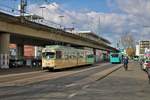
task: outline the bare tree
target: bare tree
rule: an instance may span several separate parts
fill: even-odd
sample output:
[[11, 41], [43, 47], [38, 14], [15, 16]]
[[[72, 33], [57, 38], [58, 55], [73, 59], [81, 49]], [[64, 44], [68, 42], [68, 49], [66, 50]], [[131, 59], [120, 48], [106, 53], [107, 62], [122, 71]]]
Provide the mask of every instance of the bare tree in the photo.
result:
[[127, 34], [123, 34], [121, 37], [121, 43], [124, 48], [124, 49], [131, 48], [135, 48], [135, 41], [133, 35], [130, 33], [125, 33]]

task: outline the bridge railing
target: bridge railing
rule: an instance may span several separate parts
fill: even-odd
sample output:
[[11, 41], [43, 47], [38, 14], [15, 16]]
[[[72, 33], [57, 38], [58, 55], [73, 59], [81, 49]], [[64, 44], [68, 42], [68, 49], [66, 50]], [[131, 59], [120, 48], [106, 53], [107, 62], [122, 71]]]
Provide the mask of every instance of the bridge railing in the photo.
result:
[[[26, 15], [30, 16], [28, 15], [35, 15], [30, 13], [25, 13], [24, 16], [26, 20], [39, 24], [40, 24], [51, 27], [58, 29], [64, 30], [65, 31], [69, 33], [75, 34], [81, 36], [77, 33], [79, 32], [72, 31], [68, 31], [64, 29], [66, 28], [62, 25], [49, 20], [47, 20], [43, 18], [44, 19], [39, 19], [35, 20], [31, 18], [30, 17], [26, 18]], [[9, 6], [1, 6], [0, 4], [0, 12], [2, 12], [16, 17], [20, 17], [20, 10], [8, 7]], [[91, 38], [92, 37], [88, 37], [80, 36], [82, 37], [93, 40], [94, 41], [99, 42], [102, 40]]]
[[14, 16], [16, 16], [20, 14], [20, 11], [16, 9], [9, 7], [5, 5], [0, 5], [0, 12], [1, 12]]
[[[35, 23], [37, 23], [51, 27], [59, 29], [63, 29], [66, 28], [62, 25], [49, 20], [43, 19], [45, 18], [41, 19], [34, 20], [31, 18], [25, 18], [26, 20], [31, 21]], [[8, 14], [13, 16], [18, 17], [20, 16], [20, 10], [9, 7], [5, 5], [0, 5], [0, 12]], [[26, 15], [34, 15], [31, 13], [24, 13], [24, 17], [26, 17]]]
[[61, 25], [51, 21], [50, 20], [40, 19], [35, 20], [31, 19], [25, 19], [31, 21], [35, 23], [44, 25], [58, 29], [63, 29], [65, 28]]

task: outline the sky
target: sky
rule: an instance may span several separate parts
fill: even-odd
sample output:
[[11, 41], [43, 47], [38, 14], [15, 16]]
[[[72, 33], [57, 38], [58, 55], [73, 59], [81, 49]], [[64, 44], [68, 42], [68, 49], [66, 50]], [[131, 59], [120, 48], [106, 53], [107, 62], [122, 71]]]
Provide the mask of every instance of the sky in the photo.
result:
[[[150, 0], [28, 0], [28, 4], [27, 8], [28, 12], [42, 16], [42, 10], [39, 6], [43, 6], [47, 7], [43, 9], [43, 17], [47, 20], [49, 20], [62, 25], [68, 28], [72, 27], [74, 26], [77, 31], [91, 31], [111, 41], [113, 46], [116, 46], [117, 42], [119, 41], [121, 36], [124, 34], [130, 34], [134, 37], [135, 41], [143, 40], [150, 40]], [[19, 0], [0, 0], [0, 6], [5, 5], [17, 9], [18, 3], [19, 5]], [[62, 18], [58, 17], [60, 16], [65, 16]]]

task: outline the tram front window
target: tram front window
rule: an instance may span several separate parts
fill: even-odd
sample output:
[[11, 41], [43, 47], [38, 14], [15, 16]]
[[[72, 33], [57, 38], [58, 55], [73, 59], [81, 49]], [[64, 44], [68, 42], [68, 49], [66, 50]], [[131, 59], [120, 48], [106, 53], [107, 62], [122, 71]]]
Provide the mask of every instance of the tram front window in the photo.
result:
[[53, 59], [55, 57], [55, 53], [53, 52], [46, 52], [42, 53], [43, 58], [48, 59]]

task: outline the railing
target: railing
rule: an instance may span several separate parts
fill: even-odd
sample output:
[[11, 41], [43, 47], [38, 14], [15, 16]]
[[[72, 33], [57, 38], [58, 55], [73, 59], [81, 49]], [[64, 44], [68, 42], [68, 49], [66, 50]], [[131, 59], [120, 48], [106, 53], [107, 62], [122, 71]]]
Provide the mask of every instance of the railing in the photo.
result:
[[[49, 20], [41, 19], [34, 20], [31, 18], [26, 18], [26, 20], [31, 21], [35, 23], [37, 23], [51, 27], [59, 29], [64, 29], [65, 27], [63, 25], [53, 22]], [[20, 16], [20, 11], [16, 9], [6, 6], [4, 6], [0, 5], [0, 12], [1, 12], [17, 17], [15, 16]], [[28, 15], [32, 15], [34, 14], [28, 13], [24, 13], [24, 16]]]
[[31, 19], [25, 19], [31, 21], [32, 21], [32, 22], [44, 25], [58, 29], [63, 29], [65, 28], [61, 25], [48, 20], [42, 19], [35, 20]]
[[[39, 24], [40, 24], [51, 27], [58, 29], [60, 29], [65, 31], [69, 33], [75, 34], [80, 36], [94, 41], [99, 42], [101, 41], [102, 42], [101, 40], [90, 37], [87, 37], [79, 35], [78, 32], [74, 31], [70, 31], [64, 30], [66, 28], [62, 25], [54, 22], [53, 22], [49, 20], [43, 19], [45, 18], [41, 19], [33, 20], [32, 17], [30, 18], [26, 18], [26, 15], [29, 15], [27, 16], [32, 15], [30, 16], [34, 15], [35, 14], [28, 13], [24, 13], [25, 16], [24, 16], [26, 20]], [[0, 5], [0, 12], [2, 12], [16, 17], [20, 16], [20, 11], [16, 9], [8, 7], [9, 6], [4, 6]]]
[[0, 12], [1, 12], [14, 16], [18, 16], [20, 13], [20, 11], [16, 9], [9, 7], [5, 5], [4, 7], [4, 5], [0, 5]]

